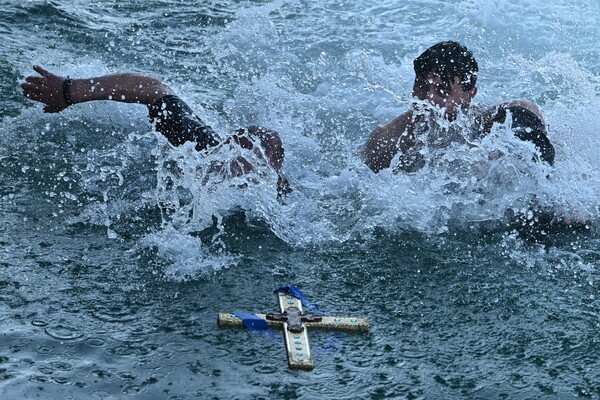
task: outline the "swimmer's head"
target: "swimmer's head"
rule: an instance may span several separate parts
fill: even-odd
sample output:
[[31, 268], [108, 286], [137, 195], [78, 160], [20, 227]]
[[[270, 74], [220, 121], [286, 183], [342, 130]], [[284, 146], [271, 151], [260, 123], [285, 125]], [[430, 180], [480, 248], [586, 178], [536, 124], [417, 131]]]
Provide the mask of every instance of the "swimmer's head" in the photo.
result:
[[420, 100], [426, 100], [433, 105], [441, 108], [445, 108], [450, 117], [455, 117], [459, 108], [468, 108], [472, 99], [477, 93], [476, 83], [477, 79], [478, 65], [471, 51], [457, 42], [451, 41], [438, 43], [427, 50], [414, 60], [415, 79], [413, 89], [413, 96]]

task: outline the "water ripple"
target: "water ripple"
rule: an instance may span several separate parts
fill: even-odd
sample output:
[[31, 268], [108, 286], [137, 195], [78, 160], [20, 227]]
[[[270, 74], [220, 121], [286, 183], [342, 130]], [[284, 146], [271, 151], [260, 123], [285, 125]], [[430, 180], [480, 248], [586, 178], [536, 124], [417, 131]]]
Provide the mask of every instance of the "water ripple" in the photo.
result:
[[45, 328], [45, 332], [50, 336], [56, 339], [63, 340], [72, 340], [80, 338], [84, 335], [76, 328], [64, 325], [57, 325]]
[[92, 312], [92, 316], [102, 321], [107, 322], [130, 322], [138, 319], [135, 312], [130, 309], [121, 307], [117, 305], [114, 305], [109, 307], [103, 308], [98, 307]]
[[96, 338], [92, 337], [93, 338], [88, 338], [86, 341], [87, 344], [94, 347], [100, 347], [104, 346], [105, 342], [106, 341], [100, 338]]

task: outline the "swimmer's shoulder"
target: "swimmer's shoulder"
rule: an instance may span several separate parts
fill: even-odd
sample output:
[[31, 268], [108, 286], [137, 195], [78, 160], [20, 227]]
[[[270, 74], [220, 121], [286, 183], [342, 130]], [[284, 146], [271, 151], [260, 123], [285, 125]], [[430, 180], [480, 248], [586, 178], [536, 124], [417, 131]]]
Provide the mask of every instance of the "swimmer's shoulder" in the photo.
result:
[[407, 140], [405, 133], [412, 119], [412, 111], [408, 111], [403, 114], [389, 121], [371, 132], [363, 148], [362, 153], [364, 161], [373, 171], [377, 172], [390, 166], [391, 161], [401, 148], [406, 147], [405, 141]]
[[540, 108], [534, 103], [530, 101], [522, 99], [517, 99], [493, 105], [485, 104], [473, 104], [469, 110], [469, 114], [473, 117], [474, 124], [471, 128], [472, 134], [472, 138], [481, 138], [489, 133], [494, 123], [505, 123], [507, 111], [521, 109], [531, 113], [534, 117], [539, 119], [542, 125], [546, 125]]
[[411, 120], [412, 111], [408, 111], [403, 114], [387, 122], [383, 125], [378, 127], [374, 130], [370, 134], [366, 144], [367, 148], [374, 146], [379, 147], [382, 142], [391, 143], [390, 140], [396, 140], [406, 131], [407, 127]]
[[413, 117], [413, 112], [414, 111], [410, 110], [389, 121], [382, 126], [377, 129], [377, 130], [389, 132], [403, 132], [408, 126], [411, 122]]
[[545, 125], [544, 117], [541, 110], [539, 106], [532, 102], [524, 99], [516, 99], [502, 104], [499, 106], [505, 109], [509, 109], [515, 107], [524, 109], [529, 111], [539, 118], [541, 122]]

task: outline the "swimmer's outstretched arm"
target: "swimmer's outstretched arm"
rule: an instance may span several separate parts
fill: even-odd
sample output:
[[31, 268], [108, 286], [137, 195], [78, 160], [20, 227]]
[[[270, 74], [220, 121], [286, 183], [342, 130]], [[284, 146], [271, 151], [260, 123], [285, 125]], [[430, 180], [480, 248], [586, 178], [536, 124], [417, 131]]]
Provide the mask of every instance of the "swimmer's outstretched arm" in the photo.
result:
[[[69, 79], [52, 73], [39, 66], [32, 67], [39, 75], [28, 76], [21, 86], [25, 97], [45, 104], [44, 112], [56, 113], [66, 109], [69, 105], [98, 100], [107, 100], [148, 105], [149, 115], [155, 129], [165, 136], [174, 147], [189, 142], [195, 142], [198, 152], [219, 145], [220, 141], [214, 131], [192, 112], [190, 107], [177, 97], [171, 97], [158, 102], [166, 96], [175, 96], [174, 91], [160, 79], [154, 76], [135, 73], [120, 73], [85, 79]], [[269, 143], [263, 144], [263, 139], [259, 139], [272, 167], [279, 173], [278, 194], [282, 195], [290, 192], [289, 184], [280, 172], [284, 156], [283, 148], [277, 132], [251, 127], [254, 131], [258, 129]], [[246, 149], [252, 149], [252, 142], [248, 147], [240, 143], [240, 138], [233, 134], [233, 141]], [[248, 163], [244, 158], [239, 157], [240, 162]], [[243, 173], [253, 170], [250, 165]]]
[[175, 94], [172, 89], [157, 77], [135, 73], [119, 73], [92, 78], [78, 79], [71, 79], [65, 83], [67, 78], [52, 73], [39, 66], [32, 67], [39, 75], [28, 76], [25, 83], [21, 85], [25, 97], [46, 104], [43, 110], [48, 113], [56, 113], [66, 109], [69, 105], [98, 100], [108, 100], [131, 103], [138, 103], [148, 105], [152, 104], [163, 96]]
[[[120, 73], [91, 78], [67, 80], [68, 78], [54, 74], [37, 65], [32, 68], [39, 74], [27, 77], [26, 82], [21, 85], [24, 96], [45, 104], [44, 112], [55, 113], [62, 111], [70, 105], [97, 100], [109, 100], [121, 102], [145, 104], [149, 107], [151, 121], [157, 130], [162, 134], [175, 146], [188, 142], [196, 142], [198, 151], [216, 146], [219, 142], [214, 131], [195, 115], [191, 109], [183, 101], [176, 99], [169, 100], [169, 104], [157, 102], [168, 95], [175, 95], [172, 89], [157, 77], [135, 73]], [[166, 107], [169, 111], [169, 118], [157, 118]]]

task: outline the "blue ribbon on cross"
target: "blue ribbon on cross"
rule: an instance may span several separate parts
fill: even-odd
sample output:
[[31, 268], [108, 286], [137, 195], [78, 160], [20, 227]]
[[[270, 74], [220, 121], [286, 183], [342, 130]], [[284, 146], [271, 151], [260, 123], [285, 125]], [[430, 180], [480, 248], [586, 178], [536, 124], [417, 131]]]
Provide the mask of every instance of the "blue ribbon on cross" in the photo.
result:
[[274, 291], [275, 295], [281, 292], [289, 294], [299, 299], [305, 307], [306, 307], [321, 315], [326, 315], [318, 309], [316, 305], [309, 301], [307, 297], [300, 291], [300, 289], [292, 285], [281, 287]]
[[259, 317], [255, 313], [234, 312], [233, 314], [242, 320], [244, 326], [253, 332], [257, 333], [264, 337], [280, 342], [282, 341], [282, 337], [271, 330], [270, 331], [267, 321]]

